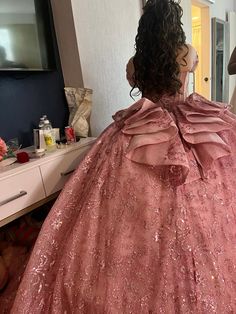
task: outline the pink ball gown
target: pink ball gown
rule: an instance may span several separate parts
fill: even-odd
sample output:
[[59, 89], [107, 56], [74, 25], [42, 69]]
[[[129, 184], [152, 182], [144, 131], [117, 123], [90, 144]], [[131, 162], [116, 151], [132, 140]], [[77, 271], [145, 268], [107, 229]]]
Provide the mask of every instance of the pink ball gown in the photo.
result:
[[[46, 220], [36, 243], [17, 294], [11, 313], [54, 314], [76, 313], [102, 314], [195, 313], [216, 313], [221, 314], [236, 313], [236, 132], [236, 119], [224, 104], [208, 101], [196, 93], [184, 99], [177, 97], [164, 97], [155, 104], [144, 97], [126, 110], [122, 110], [114, 115], [114, 122], [103, 132], [68, 182]], [[185, 89], [188, 71], [180, 75]]]

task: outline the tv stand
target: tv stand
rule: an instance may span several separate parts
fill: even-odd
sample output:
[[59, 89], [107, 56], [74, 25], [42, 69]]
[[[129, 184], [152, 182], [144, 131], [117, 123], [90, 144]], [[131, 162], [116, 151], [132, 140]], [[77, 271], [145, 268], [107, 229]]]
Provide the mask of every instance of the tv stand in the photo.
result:
[[[79, 142], [69, 145], [65, 148], [56, 150], [52, 152], [47, 152], [43, 157], [36, 159], [32, 159], [28, 162], [23, 164], [15, 163], [9, 166], [0, 168], [0, 227], [1, 227], [53, 199], [57, 197], [70, 175], [76, 168], [80, 161], [91, 146], [95, 142], [95, 138], [83, 138]], [[22, 151], [32, 151], [32, 148], [27, 148]]]

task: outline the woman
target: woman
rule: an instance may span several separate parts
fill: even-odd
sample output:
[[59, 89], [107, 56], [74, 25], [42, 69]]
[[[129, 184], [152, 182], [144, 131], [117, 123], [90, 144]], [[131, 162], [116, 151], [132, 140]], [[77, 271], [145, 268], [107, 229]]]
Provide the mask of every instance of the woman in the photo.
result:
[[[231, 55], [230, 60], [228, 66], [228, 71], [229, 75], [235, 75], [236, 73], [236, 47], [235, 47]], [[230, 103], [232, 107], [232, 110], [235, 114], [236, 110], [236, 87], [235, 87], [233, 95], [231, 99]]]
[[12, 313], [180, 313], [236, 313], [236, 206], [235, 189], [236, 179], [234, 173], [236, 166], [236, 119], [223, 104], [210, 102], [196, 93], [185, 99], [187, 73], [194, 68], [197, 59], [193, 49], [185, 44], [185, 37], [181, 23], [182, 10], [178, 2], [171, 0], [149, 0], [144, 8], [136, 39], [136, 53], [134, 57], [134, 75], [127, 74], [134, 87], [138, 87], [144, 97], [129, 108], [114, 115], [114, 122], [104, 131], [67, 184], [45, 222], [36, 244], [18, 292]]

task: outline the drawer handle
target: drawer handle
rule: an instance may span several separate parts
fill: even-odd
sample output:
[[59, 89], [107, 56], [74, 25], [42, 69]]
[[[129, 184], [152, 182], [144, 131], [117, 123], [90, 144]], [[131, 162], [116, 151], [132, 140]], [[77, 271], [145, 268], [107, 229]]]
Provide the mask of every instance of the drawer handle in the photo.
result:
[[7, 199], [0, 202], [0, 206], [2, 206], [6, 204], [11, 202], [12, 201], [24, 196], [28, 194], [27, 193], [26, 191], [20, 191], [20, 193], [11, 197], [7, 198]]
[[74, 172], [76, 170], [74, 169], [72, 170], [71, 170], [67, 172], [63, 172], [62, 171], [61, 176], [66, 176]]

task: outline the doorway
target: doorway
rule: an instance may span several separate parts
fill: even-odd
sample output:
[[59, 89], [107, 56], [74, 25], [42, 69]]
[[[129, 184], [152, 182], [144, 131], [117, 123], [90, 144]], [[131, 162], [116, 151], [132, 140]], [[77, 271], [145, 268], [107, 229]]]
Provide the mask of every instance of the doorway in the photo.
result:
[[192, 0], [192, 43], [193, 47], [197, 50], [199, 58], [199, 63], [197, 68], [195, 72], [195, 91], [203, 96], [209, 100], [211, 96], [211, 75], [210, 56], [211, 46], [210, 42], [211, 38], [210, 33], [210, 14], [208, 6], [204, 6], [196, 0]]

